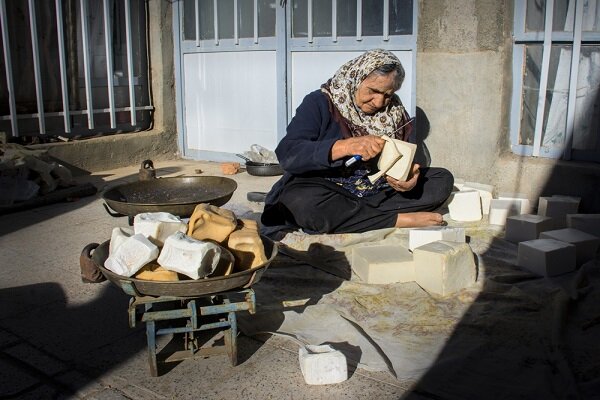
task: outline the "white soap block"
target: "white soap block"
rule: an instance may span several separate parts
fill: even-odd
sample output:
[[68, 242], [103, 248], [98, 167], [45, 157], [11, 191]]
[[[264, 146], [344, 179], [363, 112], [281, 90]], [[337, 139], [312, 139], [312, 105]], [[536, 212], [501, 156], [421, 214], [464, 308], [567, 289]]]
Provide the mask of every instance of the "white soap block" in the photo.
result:
[[136, 234], [143, 234], [159, 247], [162, 247], [167, 237], [171, 236], [174, 232], [181, 232], [185, 233], [187, 230], [187, 225], [178, 217], [166, 212], [157, 212], [153, 213], [143, 213], [137, 214], [134, 218], [134, 230]]
[[353, 247], [352, 254], [352, 261], [351, 266], [354, 273], [360, 277], [363, 282], [371, 284], [385, 284], [401, 282], [409, 282], [415, 280], [415, 276], [413, 258], [412, 254], [406, 249], [400, 246], [380, 245]]
[[566, 228], [566, 214], [574, 214], [578, 212], [579, 203], [579, 199], [571, 196], [559, 196], [545, 197], [543, 196], [539, 198], [537, 214], [554, 218], [554, 229]]
[[415, 249], [413, 253], [414, 257], [416, 282], [425, 290], [430, 293], [446, 296], [471, 285], [475, 282], [476, 274], [476, 267], [473, 254], [470, 247], [467, 243], [461, 243], [445, 241], [439, 241], [426, 244]]
[[482, 215], [480, 193], [476, 190], [465, 190], [461, 191], [452, 192], [449, 198], [448, 208], [449, 210], [450, 218], [456, 221], [470, 222], [471, 221], [481, 221]]
[[490, 203], [489, 223], [493, 225], [497, 225], [504, 226], [508, 217], [520, 214], [521, 204], [512, 200], [505, 200], [493, 199]]
[[535, 274], [548, 277], [560, 275], [575, 270], [576, 266], [576, 250], [575, 246], [568, 243], [552, 239], [537, 239], [519, 243], [518, 249], [517, 266], [524, 268]]
[[498, 199], [503, 200], [510, 200], [516, 202], [520, 204], [520, 214], [531, 214], [532, 210], [531, 203], [529, 199], [525, 194], [519, 193], [503, 193], [498, 195]]
[[465, 184], [465, 180], [460, 178], [455, 178], [454, 181], [454, 187], [458, 190], [462, 190]]
[[328, 345], [308, 345], [299, 349], [299, 359], [301, 371], [307, 384], [312, 385], [319, 385], [339, 383], [348, 379], [348, 374], [346, 357], [339, 351], [334, 349]]
[[553, 229], [553, 223], [552, 218], [548, 217], [530, 214], [525, 214], [521, 215], [511, 216], [506, 218], [505, 235], [505, 240], [515, 243], [531, 240], [538, 239], [541, 233]]
[[142, 234], [136, 234], [124, 240], [116, 249], [115, 252], [106, 259], [105, 264], [106, 268], [119, 275], [129, 277], [133, 275], [146, 264], [155, 260], [159, 254], [159, 248], [151, 242]]
[[164, 246], [158, 258], [158, 263], [165, 269], [181, 273], [193, 279], [199, 279], [211, 274], [217, 267], [222, 254], [222, 248], [218, 245], [211, 242], [197, 240], [180, 232], [176, 232], [165, 240]]
[[116, 250], [125, 240], [134, 235], [133, 229], [127, 228], [116, 227], [112, 229], [111, 238], [109, 246], [109, 255], [112, 255]]
[[565, 229], [545, 231], [541, 233], [540, 238], [554, 239], [575, 245], [576, 251], [576, 264], [579, 266], [586, 262], [595, 258], [600, 242], [600, 238], [598, 237], [576, 229], [570, 228], [565, 228]]
[[476, 190], [480, 193], [482, 213], [485, 215], [489, 214], [490, 203], [493, 198], [494, 188], [492, 185], [484, 184], [473, 182], [466, 182], [462, 190]]
[[444, 226], [442, 227], [430, 227], [411, 229], [409, 232], [409, 250], [413, 250], [416, 248], [425, 244], [441, 240], [457, 242], [466, 242], [465, 232], [465, 228]]
[[600, 237], [600, 214], [567, 214], [566, 218], [567, 220], [567, 227], [577, 229], [595, 236]]

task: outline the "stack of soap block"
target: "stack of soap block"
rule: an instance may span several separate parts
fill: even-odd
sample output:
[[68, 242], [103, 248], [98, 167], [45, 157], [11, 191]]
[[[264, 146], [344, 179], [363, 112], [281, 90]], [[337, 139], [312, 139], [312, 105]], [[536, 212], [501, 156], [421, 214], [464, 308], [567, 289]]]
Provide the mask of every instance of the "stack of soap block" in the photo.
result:
[[505, 229], [505, 240], [518, 244], [517, 265], [538, 275], [545, 276], [555, 276], [571, 272], [586, 262], [595, 258], [600, 242], [600, 214], [577, 214], [579, 206], [580, 199], [572, 196], [553, 195], [540, 197], [538, 204], [537, 214], [526, 213], [507, 217]]
[[179, 274], [195, 279], [211, 276], [226, 276], [235, 271], [242, 271], [259, 267], [268, 261], [256, 221], [242, 219], [238, 220], [232, 211], [207, 204], [197, 204], [187, 224], [178, 217], [167, 213], [143, 213], [135, 215], [133, 230], [126, 228], [113, 228], [108, 256], [104, 266], [119, 275], [141, 279], [174, 281], [179, 280]]
[[474, 257], [470, 247], [465, 241], [465, 228], [441, 227], [416, 228], [409, 231], [409, 249], [396, 245], [368, 245], [354, 248], [352, 252], [352, 269], [365, 283], [376, 284], [404, 283], [414, 281], [431, 294], [446, 296], [471, 285], [475, 282], [476, 272]]
[[450, 218], [455, 221], [466, 222], [480, 221], [487, 214], [490, 224], [504, 226], [507, 218], [514, 215], [526, 214], [531, 211], [531, 207], [529, 199], [525, 195], [518, 193], [501, 193], [495, 199], [494, 194], [496, 189], [491, 185], [474, 182], [464, 182], [463, 180], [457, 179], [454, 186], [459, 190], [452, 192], [447, 202]]

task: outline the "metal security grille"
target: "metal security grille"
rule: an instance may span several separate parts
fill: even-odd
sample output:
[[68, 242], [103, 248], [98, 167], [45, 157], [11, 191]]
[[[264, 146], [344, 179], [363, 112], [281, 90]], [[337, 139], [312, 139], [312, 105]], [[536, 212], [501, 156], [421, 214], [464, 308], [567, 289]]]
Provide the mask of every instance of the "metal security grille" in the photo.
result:
[[415, 112], [417, 3], [410, 0], [184, 0], [176, 3], [174, 10], [175, 76], [177, 87], [177, 115], [180, 147], [185, 157], [218, 161], [227, 160], [240, 161], [234, 154], [248, 149], [255, 143], [273, 149], [285, 134], [287, 125], [304, 96], [318, 88], [345, 62], [370, 49], [381, 48], [396, 52], [407, 72], [407, 77], [399, 93], [410, 113]]
[[511, 139], [513, 152], [523, 155], [555, 158], [600, 161], [600, 0], [520, 0], [515, 2], [513, 69], [513, 98], [511, 116]]
[[147, 12], [144, 0], [0, 0], [1, 39], [3, 62], [0, 66], [0, 131], [10, 132], [14, 136], [62, 135], [68, 137], [93, 135], [98, 133], [127, 132], [147, 129], [151, 124], [151, 107], [148, 77], [147, 44]]

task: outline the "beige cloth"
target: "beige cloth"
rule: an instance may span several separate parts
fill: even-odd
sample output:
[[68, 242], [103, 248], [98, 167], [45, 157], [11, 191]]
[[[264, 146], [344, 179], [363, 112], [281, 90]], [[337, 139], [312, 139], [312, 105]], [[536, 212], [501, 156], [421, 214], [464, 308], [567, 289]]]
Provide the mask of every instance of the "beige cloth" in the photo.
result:
[[403, 387], [415, 387], [409, 398], [441, 398], [448, 399], [541, 398], [545, 399], [594, 398], [600, 391], [600, 347], [597, 343], [600, 330], [600, 260], [589, 262], [576, 272], [553, 278], [537, 277], [515, 266], [517, 246], [502, 239], [499, 232], [480, 223], [461, 224], [466, 227], [469, 244], [477, 256], [478, 276], [476, 285], [444, 298], [429, 295], [414, 282], [388, 285], [369, 285], [361, 283], [353, 276], [351, 282], [335, 277], [348, 267], [352, 247], [380, 243], [408, 246], [407, 230], [388, 229], [358, 234], [323, 235], [287, 234], [279, 251], [290, 258], [278, 257], [254, 287], [260, 303], [255, 316], [243, 318], [240, 324], [245, 334], [261, 331], [277, 331], [294, 335], [312, 344], [329, 343], [363, 368], [388, 371], [397, 377]]

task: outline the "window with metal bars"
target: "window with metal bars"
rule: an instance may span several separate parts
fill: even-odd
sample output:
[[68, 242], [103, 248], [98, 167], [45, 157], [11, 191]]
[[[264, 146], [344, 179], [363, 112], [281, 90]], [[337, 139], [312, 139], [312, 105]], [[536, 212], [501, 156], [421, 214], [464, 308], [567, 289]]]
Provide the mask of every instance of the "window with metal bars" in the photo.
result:
[[513, 151], [519, 154], [555, 158], [595, 161], [600, 161], [600, 0], [520, 0], [515, 2], [513, 81], [513, 100], [511, 116], [511, 142]]
[[106, 0], [98, 1], [82, 0], [28, 1], [0, 0], [1, 41], [3, 61], [0, 65], [0, 129], [15, 137], [50, 137], [55, 136], [82, 137], [104, 133], [127, 132], [143, 130], [151, 126], [152, 111], [148, 75], [147, 32], [147, 10], [144, 0]]

